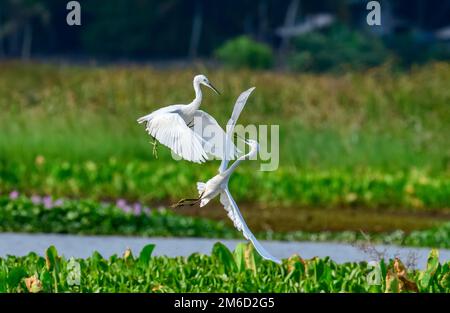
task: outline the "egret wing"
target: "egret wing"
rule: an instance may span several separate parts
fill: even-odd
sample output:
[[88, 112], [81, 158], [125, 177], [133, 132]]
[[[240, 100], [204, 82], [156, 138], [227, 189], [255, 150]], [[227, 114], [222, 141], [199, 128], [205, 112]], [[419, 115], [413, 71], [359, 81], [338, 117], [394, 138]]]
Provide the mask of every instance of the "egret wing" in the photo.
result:
[[184, 105], [176, 104], [175, 105], [171, 105], [166, 107], [160, 108], [148, 114], [137, 119], [137, 122], [140, 124], [145, 122], [149, 122], [152, 118], [158, 115], [160, 115], [164, 113], [174, 113], [181, 109]]
[[236, 101], [231, 117], [227, 124], [227, 128], [232, 127], [234, 127], [246, 103], [248, 98], [255, 88], [256, 87], [252, 87], [247, 90], [241, 93], [237, 100]]
[[[197, 110], [194, 115], [194, 124], [193, 128], [194, 132], [202, 138], [205, 142], [203, 148], [207, 153], [208, 155], [213, 156], [218, 159], [224, 159], [225, 154], [227, 159], [234, 159], [237, 154], [237, 150], [234, 144], [228, 140], [226, 135], [224, 131], [220, 126], [216, 120], [209, 114], [201, 110]], [[224, 154], [225, 150], [228, 153]]]
[[197, 163], [202, 163], [207, 159], [207, 155], [203, 148], [203, 139], [189, 128], [179, 114], [170, 112], [155, 115], [147, 121], [147, 125], [146, 129], [150, 135], [157, 139], [162, 144], [168, 147], [175, 153], [183, 158], [183, 159]]
[[[227, 124], [226, 130], [227, 142], [231, 142], [232, 144], [232, 137], [231, 137], [238, 119], [243, 109], [244, 108], [248, 98], [255, 88], [256, 87], [253, 87], [241, 93], [236, 102], [233, 109], [232, 115]], [[221, 173], [226, 170], [227, 166], [228, 166], [229, 158], [222, 158], [222, 161], [219, 168], [219, 172]]]
[[265, 259], [281, 264], [281, 261], [270, 254], [259, 242], [255, 237], [246, 224], [236, 203], [229, 192], [228, 188], [225, 188], [220, 197], [220, 201], [228, 213], [228, 215], [233, 222], [235, 227], [240, 231], [241, 231], [245, 238], [251, 241], [258, 253]]

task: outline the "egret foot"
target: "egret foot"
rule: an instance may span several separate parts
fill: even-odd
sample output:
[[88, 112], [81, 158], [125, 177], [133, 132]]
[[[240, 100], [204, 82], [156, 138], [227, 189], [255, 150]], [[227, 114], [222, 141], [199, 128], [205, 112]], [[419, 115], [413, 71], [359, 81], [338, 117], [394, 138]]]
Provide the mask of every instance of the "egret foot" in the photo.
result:
[[158, 159], [158, 155], [157, 151], [158, 141], [154, 138], [153, 137], [154, 141], [152, 143], [153, 148], [152, 151], [153, 154], [156, 159]]
[[186, 206], [192, 206], [200, 202], [201, 198], [197, 198], [193, 199], [182, 199], [175, 204], [171, 205], [171, 208], [176, 208]]
[[176, 208], [184, 206], [192, 206], [199, 203], [202, 199], [203, 193], [197, 198], [186, 198], [182, 199], [176, 203], [172, 205], [171, 204], [171, 208]]

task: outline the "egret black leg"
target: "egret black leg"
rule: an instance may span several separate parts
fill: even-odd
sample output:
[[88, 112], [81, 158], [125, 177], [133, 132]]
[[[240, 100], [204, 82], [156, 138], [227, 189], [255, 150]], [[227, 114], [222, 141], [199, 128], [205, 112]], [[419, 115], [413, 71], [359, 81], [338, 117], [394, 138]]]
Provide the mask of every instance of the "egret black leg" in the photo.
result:
[[153, 137], [152, 147], [153, 146], [152, 152], [156, 159], [158, 159], [158, 155], [157, 151], [158, 141], [156, 140], [157, 139]]
[[201, 198], [195, 198], [189, 199], [191, 198], [185, 198], [187, 199], [182, 199], [175, 204], [171, 205], [172, 208], [176, 208], [187, 205], [190, 206], [192, 206], [199, 202]]
[[177, 208], [183, 206], [192, 206], [200, 202], [202, 198], [203, 194], [203, 193], [197, 198], [185, 198], [180, 200], [176, 203], [172, 205], [171, 204], [171, 208]]

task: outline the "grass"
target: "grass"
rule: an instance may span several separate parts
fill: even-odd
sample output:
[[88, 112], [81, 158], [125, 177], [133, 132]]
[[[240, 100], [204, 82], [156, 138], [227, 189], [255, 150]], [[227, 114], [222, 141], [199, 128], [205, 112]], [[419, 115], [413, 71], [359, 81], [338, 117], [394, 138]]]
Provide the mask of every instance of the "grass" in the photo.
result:
[[97, 252], [87, 259], [66, 259], [58, 254], [53, 246], [47, 249], [44, 258], [33, 252], [24, 257], [9, 256], [5, 258], [0, 258], [0, 292], [128, 292], [450, 292], [450, 262], [440, 263], [437, 250], [431, 251], [426, 268], [421, 270], [413, 270], [406, 268], [400, 260], [380, 261], [370, 265], [366, 262], [338, 264], [327, 258], [323, 259], [315, 258], [308, 260], [295, 256], [283, 261], [282, 265], [262, 260], [250, 245], [239, 244], [235, 251], [231, 252], [222, 244], [216, 243], [210, 256], [194, 254], [186, 258], [151, 257], [154, 245], [147, 245], [136, 258], [128, 249], [122, 257], [115, 255], [106, 260]]
[[[244, 238], [229, 222], [215, 221], [203, 218], [182, 216], [169, 210], [162, 209], [151, 209], [139, 204], [126, 204], [121, 201], [116, 205], [108, 203], [100, 203], [90, 200], [53, 200], [49, 198], [39, 199], [30, 199], [22, 196], [15, 199], [7, 197], [0, 197], [0, 232], [60, 233], [104, 235], [195, 237], [220, 238]], [[356, 231], [332, 232], [312, 232], [298, 231], [284, 232], [262, 231], [254, 233], [260, 239], [300, 241], [333, 241], [353, 243], [377, 243], [442, 248], [450, 248], [450, 223], [444, 223], [431, 229], [413, 231], [408, 233], [398, 231], [387, 233], [364, 233]]]
[[[243, 90], [253, 85], [257, 87], [239, 121], [245, 124], [281, 124], [281, 140], [280, 153], [282, 166], [293, 166], [299, 169], [368, 168], [385, 171], [408, 170], [415, 167], [436, 173], [449, 172], [450, 151], [446, 142], [450, 127], [446, 121], [450, 120], [448, 83], [450, 79], [449, 65], [444, 63], [417, 68], [410, 73], [398, 74], [384, 68], [361, 74], [352, 73], [339, 77], [324, 75], [293, 75], [269, 73], [216, 71], [209, 73], [210, 78], [224, 93], [220, 97], [205, 93], [203, 108], [216, 117], [222, 124], [227, 120], [236, 97]], [[134, 120], [140, 116], [164, 105], [187, 102], [194, 98], [191, 83], [194, 72], [207, 69], [158, 71], [150, 68], [126, 68], [116, 67], [94, 68], [12, 63], [1, 63], [2, 75], [0, 79], [0, 107], [2, 111], [0, 127], [0, 151], [3, 159], [30, 162], [38, 155], [65, 161], [91, 160], [104, 162], [111, 157], [127, 160], [136, 159], [151, 160], [151, 149], [144, 131]], [[167, 160], [168, 154], [163, 154], [162, 159]]]

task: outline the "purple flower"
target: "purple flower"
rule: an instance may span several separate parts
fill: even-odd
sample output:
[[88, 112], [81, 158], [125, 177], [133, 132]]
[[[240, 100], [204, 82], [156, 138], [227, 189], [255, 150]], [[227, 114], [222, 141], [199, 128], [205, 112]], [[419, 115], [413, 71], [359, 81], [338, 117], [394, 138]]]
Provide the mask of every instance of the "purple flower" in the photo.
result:
[[41, 197], [37, 195], [33, 195], [31, 198], [32, 203], [36, 205], [41, 203], [42, 201]]
[[140, 215], [142, 210], [141, 204], [139, 203], [135, 203], [133, 206], [133, 210], [135, 215]]
[[47, 209], [51, 209], [53, 207], [53, 203], [51, 197], [49, 196], [47, 196], [43, 198], [43, 203], [45, 208]]
[[18, 198], [19, 196], [19, 192], [15, 190], [13, 191], [9, 194], [10, 199], [13, 200]]
[[143, 208], [143, 212], [147, 215], [149, 215], [151, 212], [150, 208], [146, 206]]
[[63, 199], [57, 199], [53, 204], [53, 206], [58, 206], [58, 207], [63, 205], [64, 201], [63, 203]]
[[116, 203], [116, 206], [120, 208], [124, 209], [127, 205], [126, 201], [123, 199], [118, 199]]

